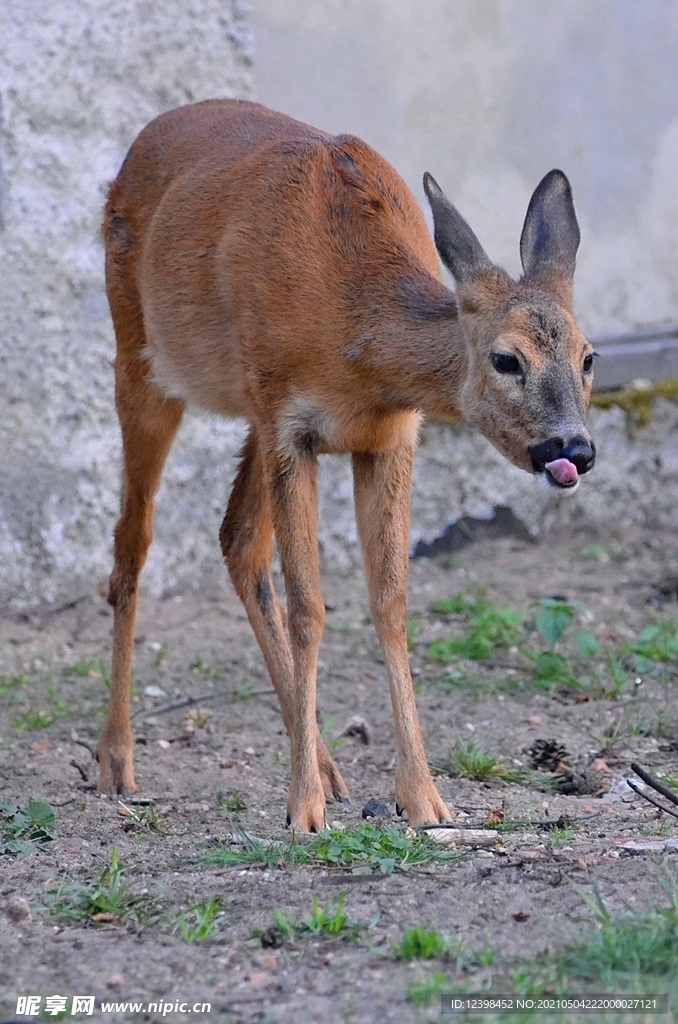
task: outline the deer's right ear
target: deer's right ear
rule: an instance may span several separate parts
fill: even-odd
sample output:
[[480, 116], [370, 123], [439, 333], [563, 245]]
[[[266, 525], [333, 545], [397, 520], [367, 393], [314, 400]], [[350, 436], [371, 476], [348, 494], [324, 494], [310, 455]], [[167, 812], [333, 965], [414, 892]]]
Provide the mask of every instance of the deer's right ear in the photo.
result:
[[472, 230], [453, 205], [448, 200], [433, 177], [426, 171], [423, 181], [424, 189], [429, 200], [434, 220], [434, 238], [437, 250], [443, 262], [460, 286], [470, 280], [492, 265], [490, 261]]

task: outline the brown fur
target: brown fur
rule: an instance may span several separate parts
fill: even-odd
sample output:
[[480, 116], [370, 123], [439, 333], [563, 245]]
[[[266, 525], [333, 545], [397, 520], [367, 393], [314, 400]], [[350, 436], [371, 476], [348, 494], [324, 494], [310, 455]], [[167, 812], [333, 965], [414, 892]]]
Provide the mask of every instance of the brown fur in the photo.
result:
[[[112, 697], [98, 750], [102, 792], [135, 790], [129, 696], [138, 582], [151, 539], [154, 497], [166, 457], [188, 401], [223, 415], [244, 417], [252, 424], [220, 536], [225, 560], [266, 659], [292, 742], [293, 765], [287, 816], [295, 828], [322, 828], [327, 798], [346, 798], [347, 788], [316, 727], [315, 679], [324, 612], [320, 588], [316, 482], [318, 453], [353, 452], [356, 508], [375, 623], [383, 649], [391, 688], [397, 739], [396, 798], [414, 824], [450, 816], [430, 778], [416, 711], [408, 664], [405, 595], [411, 467], [421, 411], [447, 416], [460, 414], [478, 426], [515, 463], [531, 470], [527, 447], [557, 434], [563, 415], [582, 424], [589, 396], [578, 369], [587, 344], [551, 288], [517, 284], [493, 266], [460, 290], [461, 317], [454, 296], [439, 280], [437, 254], [419, 206], [396, 172], [366, 144], [347, 135], [335, 138], [252, 103], [213, 100], [161, 115], [139, 135], [110, 189], [104, 224], [107, 288], [117, 337], [116, 398], [123, 433], [124, 479], [110, 596], [115, 612]], [[490, 367], [488, 352], [498, 346], [507, 352], [519, 347], [535, 367], [533, 386], [522, 397]], [[288, 623], [274, 589], [270, 570], [274, 532], [286, 583]], [[547, 406], [544, 381], [550, 376], [561, 383], [563, 412]], [[562, 334], [554, 341], [551, 320]]]

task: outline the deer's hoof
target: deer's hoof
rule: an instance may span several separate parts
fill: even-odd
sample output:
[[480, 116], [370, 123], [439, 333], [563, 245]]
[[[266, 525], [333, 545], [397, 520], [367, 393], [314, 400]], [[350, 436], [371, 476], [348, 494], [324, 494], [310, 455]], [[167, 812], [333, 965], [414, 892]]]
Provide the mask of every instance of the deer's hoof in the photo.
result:
[[111, 796], [124, 795], [137, 792], [139, 788], [135, 779], [133, 761], [133, 750], [113, 751], [100, 744], [97, 750], [97, 759], [100, 765], [99, 786], [99, 792]]

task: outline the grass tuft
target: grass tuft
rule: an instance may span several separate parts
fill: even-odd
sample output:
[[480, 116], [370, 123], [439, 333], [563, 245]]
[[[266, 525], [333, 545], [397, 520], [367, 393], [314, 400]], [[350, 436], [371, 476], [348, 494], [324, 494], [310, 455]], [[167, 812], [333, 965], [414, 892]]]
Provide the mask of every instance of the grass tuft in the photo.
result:
[[54, 810], [47, 802], [33, 800], [23, 809], [7, 801], [0, 801], [0, 855], [6, 854], [24, 857], [36, 851], [35, 843], [45, 843], [53, 840], [56, 821]]

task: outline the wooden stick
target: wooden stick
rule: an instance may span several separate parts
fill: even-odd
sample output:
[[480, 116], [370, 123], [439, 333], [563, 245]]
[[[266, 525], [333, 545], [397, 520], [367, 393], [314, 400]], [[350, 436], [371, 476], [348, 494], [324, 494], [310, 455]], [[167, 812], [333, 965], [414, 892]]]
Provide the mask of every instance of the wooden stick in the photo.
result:
[[644, 791], [631, 780], [627, 780], [628, 786], [647, 801], [662, 811], [678, 818], [678, 812], [664, 806], [657, 800]]
[[636, 763], [632, 763], [631, 768], [645, 783], [665, 797], [674, 805], [678, 806], [678, 796], [668, 787], [655, 778], [648, 772]]

